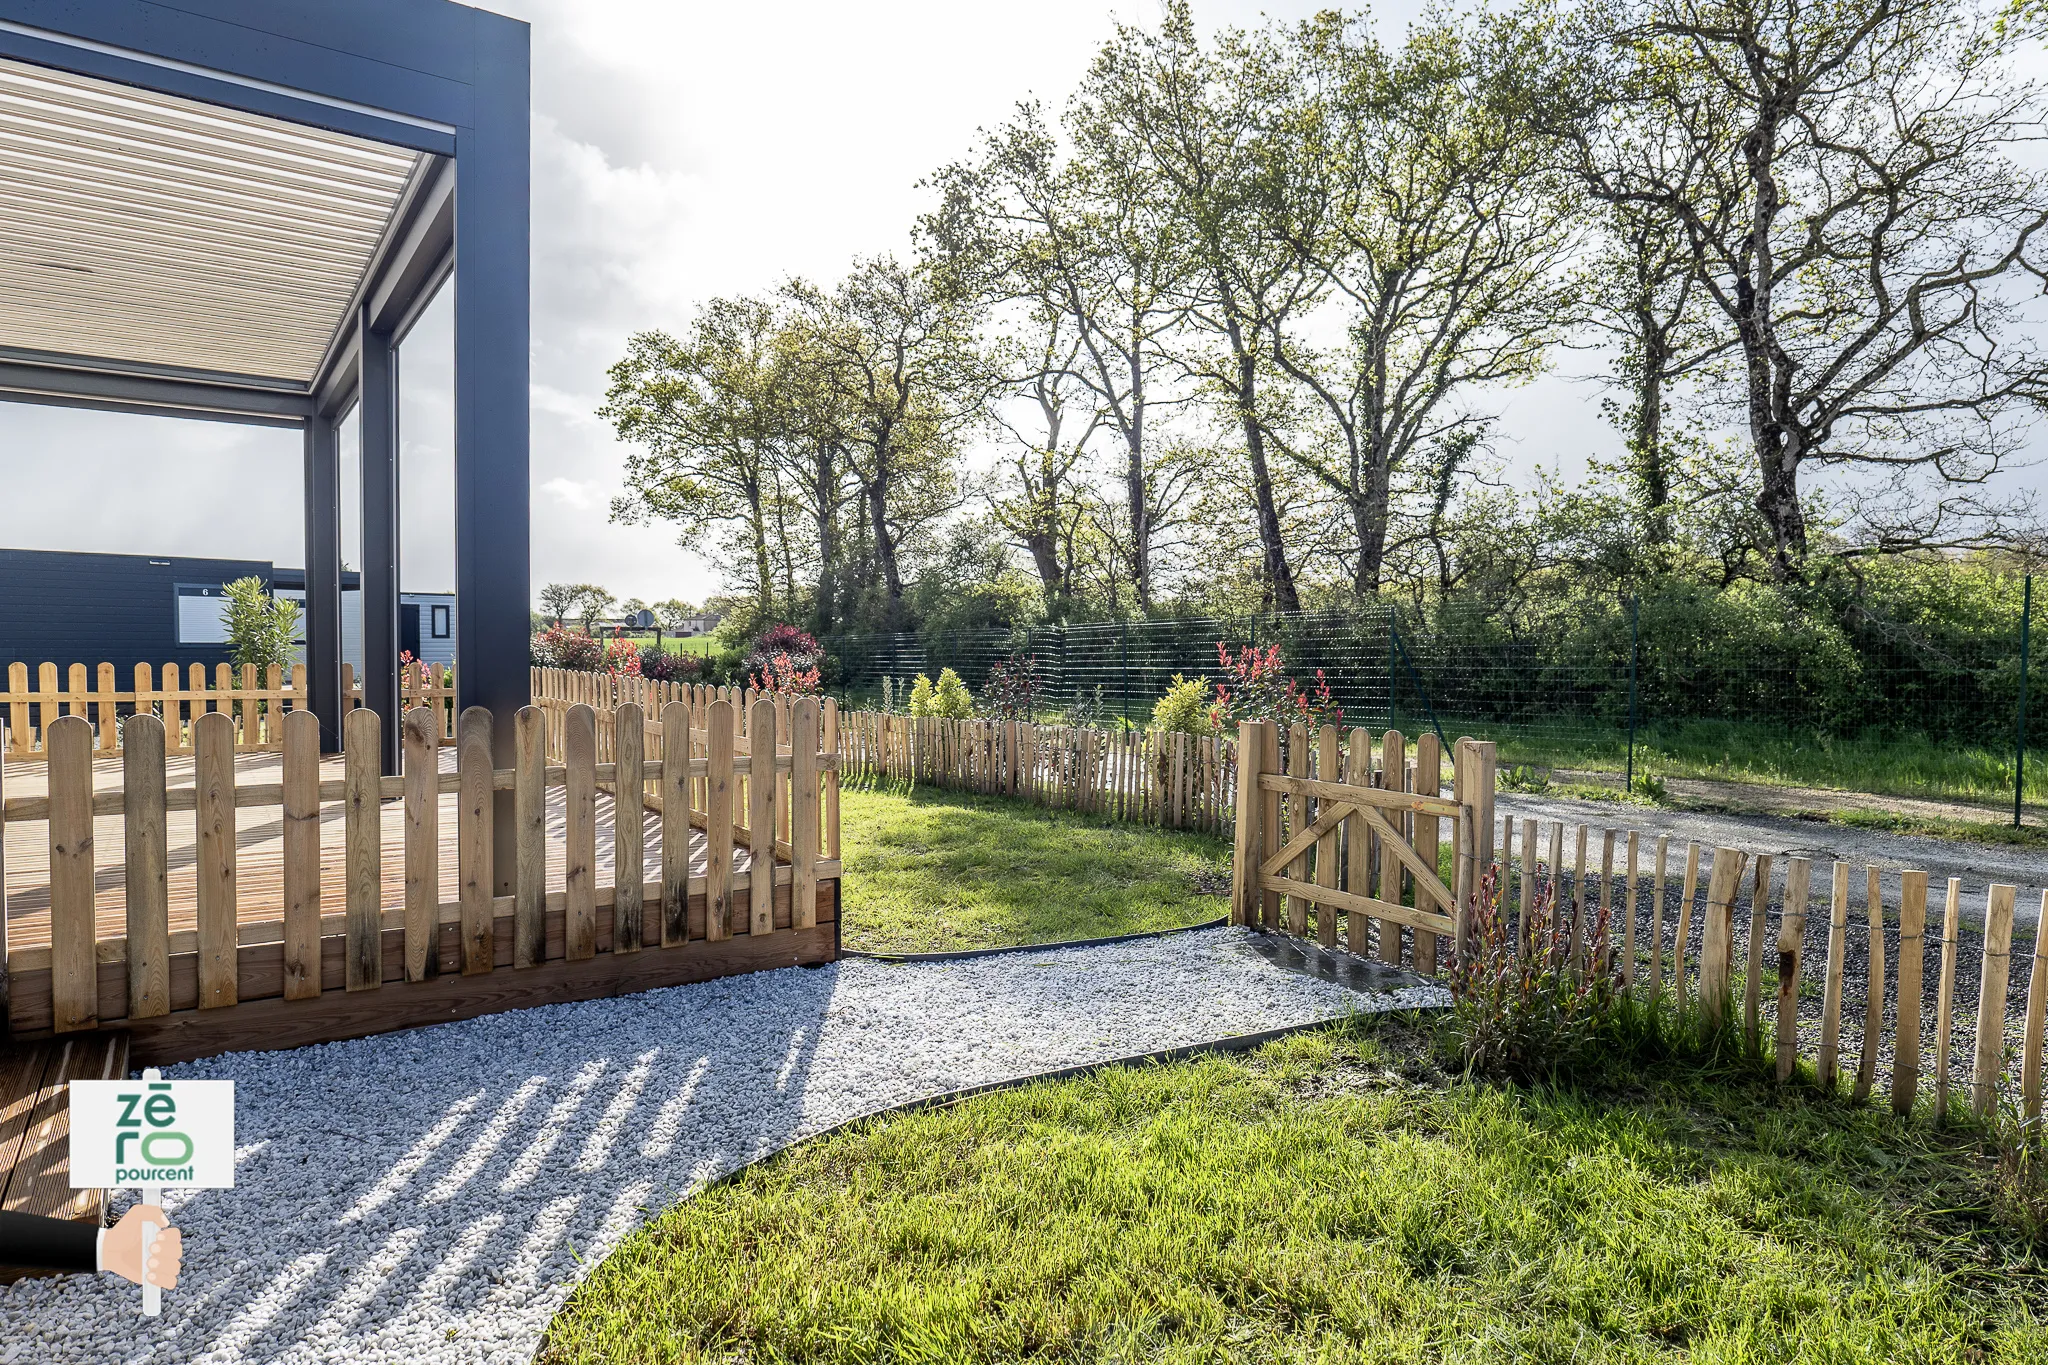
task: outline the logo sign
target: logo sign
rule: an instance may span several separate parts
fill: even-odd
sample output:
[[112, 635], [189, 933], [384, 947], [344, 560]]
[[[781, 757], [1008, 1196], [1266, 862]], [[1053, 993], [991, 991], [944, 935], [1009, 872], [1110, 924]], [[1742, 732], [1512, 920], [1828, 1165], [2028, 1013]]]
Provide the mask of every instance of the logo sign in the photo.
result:
[[148, 1186], [232, 1188], [234, 1183], [233, 1081], [147, 1079], [131, 1081], [74, 1081], [70, 1083], [70, 1185], [74, 1188], [124, 1188]]

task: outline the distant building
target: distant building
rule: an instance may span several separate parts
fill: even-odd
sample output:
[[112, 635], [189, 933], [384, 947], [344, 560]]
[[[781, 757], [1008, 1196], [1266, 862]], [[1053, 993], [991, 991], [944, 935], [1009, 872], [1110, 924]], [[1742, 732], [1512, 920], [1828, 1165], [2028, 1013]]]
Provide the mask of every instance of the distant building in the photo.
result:
[[[0, 549], [0, 663], [113, 665], [124, 683], [137, 663], [211, 666], [229, 661], [222, 612], [225, 583], [252, 576], [264, 582], [275, 595], [304, 601], [304, 569], [277, 567], [266, 561]], [[427, 663], [454, 664], [457, 602], [452, 593], [402, 593], [400, 599], [400, 649]], [[343, 658], [361, 668], [363, 649], [359, 575], [348, 570], [342, 574], [341, 611]]]
[[713, 632], [723, 619], [723, 614], [715, 611], [704, 611], [684, 618], [681, 634], [685, 636], [705, 635]]

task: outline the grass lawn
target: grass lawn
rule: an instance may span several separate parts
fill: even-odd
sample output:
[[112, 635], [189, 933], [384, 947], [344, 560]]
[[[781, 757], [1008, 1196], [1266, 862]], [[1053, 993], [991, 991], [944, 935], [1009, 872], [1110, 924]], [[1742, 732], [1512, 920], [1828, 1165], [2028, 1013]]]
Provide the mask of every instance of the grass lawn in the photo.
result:
[[1224, 839], [1107, 821], [1007, 800], [922, 788], [881, 787], [845, 789], [841, 800], [843, 944], [864, 951], [943, 951], [1099, 937], [1200, 923], [1227, 914], [1231, 847]]
[[[2008, 804], [2012, 798], [2016, 756], [2010, 744], [1993, 748], [1937, 743], [1923, 736], [1827, 737], [1759, 723], [1704, 721], [1644, 726], [1638, 736], [1637, 771], [1666, 776], [1706, 778]], [[1583, 739], [1473, 725], [1460, 729], [1446, 720], [1447, 732], [1482, 735], [1499, 741], [1501, 763], [1622, 772], [1628, 751], [1622, 734]], [[2027, 800], [2048, 802], [2048, 764], [2029, 764]]]
[[1758, 1079], [1652, 1063], [1601, 1091], [1532, 1090], [1453, 1082], [1436, 1072], [1411, 1027], [1385, 1020], [1296, 1035], [1250, 1056], [1123, 1070], [981, 1097], [950, 1109], [875, 1121], [796, 1148], [663, 1214], [599, 1267], [558, 1316], [538, 1361], [573, 1362], [1194, 1361], [2048, 1361], [2048, 1285], [2042, 1252], [1990, 1218], [1991, 1184], [1966, 1142]]
[[[661, 643], [664, 650], [670, 653], [693, 653], [707, 655], [713, 651], [712, 637], [708, 635], [681, 637], [665, 634]], [[636, 636], [627, 636], [628, 641], [643, 648], [653, 646], [656, 638], [651, 634]]]
[[1831, 822], [1858, 828], [1958, 841], [2031, 847], [2048, 847], [2048, 828], [2038, 824], [2015, 826], [2010, 824], [1897, 815], [1889, 812], [1861, 810], [1813, 812]]

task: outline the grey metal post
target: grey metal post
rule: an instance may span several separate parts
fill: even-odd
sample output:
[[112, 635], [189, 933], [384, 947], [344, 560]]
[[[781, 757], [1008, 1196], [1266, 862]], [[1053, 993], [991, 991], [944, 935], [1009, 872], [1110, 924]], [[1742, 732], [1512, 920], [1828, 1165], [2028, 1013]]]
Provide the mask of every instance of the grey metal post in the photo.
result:
[[2027, 714], [2030, 631], [2033, 575], [2028, 574], [2023, 591], [2023, 608], [2020, 647], [2020, 669], [2017, 714], [2015, 789], [2013, 824], [2016, 829], [2021, 826], [2027, 741], [2026, 724]]
[[338, 440], [336, 419], [325, 415], [312, 417], [305, 426], [304, 463], [304, 498], [305, 630], [308, 703], [320, 726], [322, 753], [339, 752], [341, 743], [340, 667], [341, 663]]
[[[526, 206], [530, 200], [530, 31], [525, 25], [497, 24], [476, 28], [478, 78], [471, 122], [457, 127], [455, 458], [458, 705], [485, 705], [493, 714], [494, 761], [500, 769], [514, 766], [517, 711], [530, 704], [530, 538], [529, 319], [531, 232], [527, 213], [493, 213], [495, 204]], [[510, 894], [516, 871], [515, 842], [502, 836], [495, 841], [496, 894]], [[498, 831], [514, 827], [513, 792], [499, 792], [493, 807]]]
[[1383, 604], [1382, 612], [1388, 635], [1387, 666], [1388, 692], [1385, 723], [1390, 729], [1395, 723], [1395, 702], [1396, 698], [1398, 637], [1392, 607]]
[[1122, 693], [1122, 723], [1125, 730], [1129, 729], [1130, 721], [1129, 714], [1130, 688], [1128, 646], [1128, 621], [1122, 623], [1120, 634]]
[[399, 525], [397, 359], [390, 335], [369, 325], [367, 305], [359, 331], [361, 348], [361, 384], [362, 564], [360, 587], [363, 646], [363, 701], [381, 717], [382, 767], [386, 776], [398, 773], [402, 734], [398, 678]]

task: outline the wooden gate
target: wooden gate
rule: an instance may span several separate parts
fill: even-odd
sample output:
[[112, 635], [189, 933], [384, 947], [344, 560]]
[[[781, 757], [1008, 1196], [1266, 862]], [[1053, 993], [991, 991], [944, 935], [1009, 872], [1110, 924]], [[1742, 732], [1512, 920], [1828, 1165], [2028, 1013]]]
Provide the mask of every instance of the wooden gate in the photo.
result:
[[1480, 869], [1490, 862], [1495, 753], [1493, 744], [1463, 738], [1455, 744], [1451, 794], [1443, 795], [1442, 744], [1435, 734], [1423, 734], [1412, 746], [1399, 731], [1386, 731], [1377, 742], [1365, 729], [1295, 726], [1284, 735], [1271, 721], [1240, 726], [1231, 923], [1301, 936], [1432, 975], [1439, 967], [1439, 941], [1465, 942], [1469, 899]]

